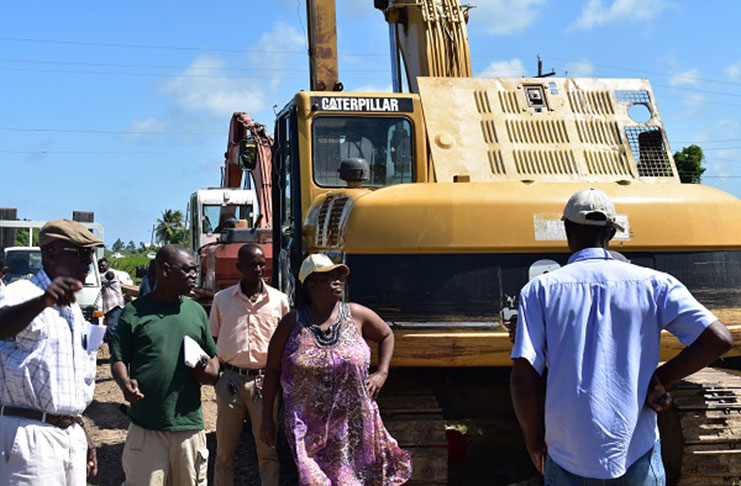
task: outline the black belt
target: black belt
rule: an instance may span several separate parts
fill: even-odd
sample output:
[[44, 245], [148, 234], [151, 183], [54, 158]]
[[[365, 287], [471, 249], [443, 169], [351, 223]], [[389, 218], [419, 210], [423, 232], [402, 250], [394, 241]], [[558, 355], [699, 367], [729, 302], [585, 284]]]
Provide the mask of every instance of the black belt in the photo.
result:
[[5, 416], [10, 416], [24, 418], [34, 420], [52, 425], [62, 429], [66, 429], [74, 423], [76, 423], [83, 426], [82, 416], [77, 416], [55, 415], [35, 410], [9, 406], [0, 406], [0, 415]]
[[227, 363], [222, 363], [222, 368], [229, 370], [239, 375], [244, 376], [254, 376], [263, 375], [265, 371], [264, 368], [243, 368], [234, 366]]

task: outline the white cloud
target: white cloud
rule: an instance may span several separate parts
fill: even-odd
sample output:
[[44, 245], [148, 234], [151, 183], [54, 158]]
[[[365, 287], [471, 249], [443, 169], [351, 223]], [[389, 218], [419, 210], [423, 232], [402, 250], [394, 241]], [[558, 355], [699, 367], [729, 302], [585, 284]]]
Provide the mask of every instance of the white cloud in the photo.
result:
[[565, 63], [564, 68], [567, 72], [568, 76], [579, 77], [592, 77], [595, 71], [595, 67], [589, 59], [583, 57], [576, 60], [569, 61]]
[[700, 73], [698, 69], [691, 69], [686, 71], [675, 74], [670, 77], [669, 82], [672, 87], [678, 87], [695, 86], [699, 84], [699, 79]]
[[[731, 166], [736, 161], [741, 159], [741, 150], [735, 147], [724, 148], [716, 147], [710, 142], [713, 140], [738, 138], [741, 134], [741, 126], [738, 121], [731, 119], [722, 119], [708, 128], [705, 132], [694, 134], [690, 139], [693, 143], [698, 145], [704, 150], [705, 158], [706, 176], [711, 176], [714, 178], [724, 178], [736, 172]], [[674, 150], [681, 150], [682, 146], [690, 145], [688, 142], [680, 146], [674, 147]], [[702, 181], [706, 184], [713, 184], [713, 178]], [[735, 193], [732, 189], [730, 192]]]
[[175, 103], [179, 108], [189, 111], [197, 111], [204, 112], [217, 117], [227, 117], [235, 111], [256, 111], [263, 108], [266, 104], [263, 83], [259, 80], [242, 77], [235, 77], [230, 73], [226, 64], [220, 57], [209, 55], [203, 55], [196, 58], [180, 76], [166, 82], [162, 89], [164, 93], [173, 96]]
[[274, 70], [269, 85], [275, 91], [278, 87], [281, 77], [287, 74], [278, 70], [288, 68], [295, 68], [297, 59], [302, 59], [298, 66], [306, 69], [306, 79], [308, 85], [308, 62], [305, 57], [295, 54], [301, 52], [306, 52], [306, 44], [304, 35], [291, 25], [278, 21], [270, 31], [262, 34], [254, 47], [250, 48], [254, 51], [249, 56], [251, 63], [261, 68]]
[[675, 6], [673, 3], [666, 0], [614, 0], [607, 6], [605, 0], [588, 0], [584, 6], [580, 17], [571, 27], [577, 29], [587, 30], [600, 26], [618, 22], [625, 23], [645, 23], [649, 22], [666, 10]]
[[491, 63], [476, 76], [478, 77], [490, 78], [501, 77], [523, 77], [526, 73], [526, 69], [520, 58], [514, 58], [514, 59], [503, 61], [495, 61]]
[[258, 40], [256, 46], [249, 48], [254, 52], [251, 55], [251, 60], [262, 65], [274, 66], [286, 64], [287, 60], [290, 61], [290, 57], [283, 53], [290, 52], [306, 51], [306, 45], [304, 35], [293, 26], [280, 21], [275, 24], [271, 30], [262, 34]]
[[141, 119], [135, 117], [132, 121], [129, 128], [123, 136], [124, 140], [132, 142], [133, 141], [137, 141], [147, 143], [151, 143], [157, 134], [151, 132], [161, 132], [166, 130], [169, 124], [169, 121], [153, 117]]
[[735, 80], [741, 80], [741, 61], [738, 61], [728, 66], [725, 70], [725, 73], [728, 78]]
[[490, 34], [497, 35], [507, 35], [523, 31], [540, 18], [540, 9], [546, 4], [547, 0], [478, 0], [475, 4], [475, 8], [470, 11], [469, 17], [471, 26], [480, 28]]
[[705, 95], [701, 93], [691, 93], [683, 95], [685, 109], [684, 116], [687, 117], [697, 114], [702, 108], [706, 106], [706, 101], [707, 99]]
[[294, 27], [283, 22], [277, 22], [270, 31], [263, 33], [254, 45], [249, 46], [251, 52], [247, 60], [255, 69], [246, 73], [232, 70], [223, 58], [215, 55], [200, 55], [178, 76], [163, 83], [161, 89], [164, 94], [172, 96], [176, 107], [183, 110], [203, 112], [218, 118], [228, 117], [235, 111], [258, 112], [269, 107], [269, 102], [274, 99], [279, 85], [286, 72], [280, 69], [295, 67], [296, 54], [305, 50], [303, 35]]

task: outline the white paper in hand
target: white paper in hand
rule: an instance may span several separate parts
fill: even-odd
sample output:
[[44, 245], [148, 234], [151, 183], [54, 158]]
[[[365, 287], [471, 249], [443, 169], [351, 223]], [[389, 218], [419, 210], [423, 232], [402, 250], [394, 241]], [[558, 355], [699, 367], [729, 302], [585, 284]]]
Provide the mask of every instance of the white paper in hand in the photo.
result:
[[86, 351], [90, 352], [94, 352], [98, 350], [103, 341], [104, 336], [106, 331], [106, 326], [101, 326], [92, 324], [88, 322], [85, 322], [86, 350]]
[[184, 336], [183, 342], [184, 354], [184, 364], [189, 367], [194, 368], [198, 363], [202, 357], [208, 358], [207, 354], [194, 339], [188, 336]]

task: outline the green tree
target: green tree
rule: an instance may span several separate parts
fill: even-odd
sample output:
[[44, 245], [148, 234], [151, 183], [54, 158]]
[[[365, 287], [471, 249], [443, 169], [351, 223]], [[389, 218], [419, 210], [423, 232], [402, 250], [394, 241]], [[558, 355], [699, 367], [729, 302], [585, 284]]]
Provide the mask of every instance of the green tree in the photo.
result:
[[120, 238], [116, 240], [112, 246], [112, 251], [117, 252], [119, 252], [124, 249], [124, 244], [123, 242]]
[[133, 241], [129, 241], [129, 242], [126, 246], [126, 248], [125, 248], [127, 252], [132, 252], [132, 253], [136, 251], [136, 246]]
[[693, 183], [697, 184], [701, 183], [701, 177], [706, 169], [702, 166], [705, 159], [702, 149], [698, 146], [693, 144], [682, 149], [681, 151], [674, 154], [674, 158], [680, 178], [682, 183]]
[[156, 241], [161, 244], [183, 244], [185, 231], [184, 228], [184, 217], [182, 212], [178, 210], [164, 210], [160, 218], [156, 219], [155, 237]]
[[[16, 246], [29, 246], [29, 228], [18, 228], [16, 235]], [[32, 228], [33, 234], [33, 244], [38, 247], [39, 241], [38, 236], [39, 232], [39, 228]]]

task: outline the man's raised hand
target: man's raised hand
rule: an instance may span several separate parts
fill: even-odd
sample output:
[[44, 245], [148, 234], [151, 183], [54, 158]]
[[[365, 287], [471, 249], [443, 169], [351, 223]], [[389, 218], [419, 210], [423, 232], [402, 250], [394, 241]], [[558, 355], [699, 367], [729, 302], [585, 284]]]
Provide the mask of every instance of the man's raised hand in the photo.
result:
[[68, 277], [55, 277], [52, 281], [43, 295], [43, 301], [45, 306], [48, 307], [56, 305], [63, 306], [67, 306], [76, 301], [75, 293], [83, 288], [83, 284], [79, 280]]

